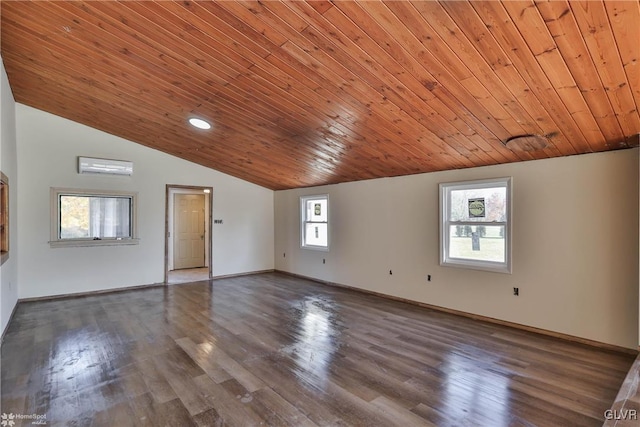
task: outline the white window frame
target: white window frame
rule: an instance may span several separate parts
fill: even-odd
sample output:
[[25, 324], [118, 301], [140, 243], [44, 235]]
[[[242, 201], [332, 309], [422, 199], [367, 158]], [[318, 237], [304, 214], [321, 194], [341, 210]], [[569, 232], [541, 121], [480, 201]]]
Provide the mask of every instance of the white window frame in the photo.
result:
[[[330, 229], [329, 222], [330, 218], [329, 199], [328, 194], [323, 194], [319, 195], [309, 195], [300, 197], [300, 207], [301, 219], [300, 223], [301, 225], [300, 229], [301, 237], [301, 248], [324, 251], [329, 251], [330, 239]], [[316, 222], [319, 223], [327, 223], [327, 245], [323, 246], [306, 244], [306, 229], [305, 225], [308, 223], [316, 223], [307, 219], [306, 212], [306, 205], [308, 201], [312, 201], [316, 200], [325, 200], [327, 207], [327, 222]]]
[[[104, 190], [94, 190], [63, 188], [51, 188], [50, 195], [51, 210], [50, 247], [54, 248], [65, 247], [109, 246], [130, 245], [135, 245], [139, 244], [139, 239], [137, 233], [137, 193], [133, 192], [128, 192]], [[130, 198], [131, 202], [130, 217], [131, 237], [123, 238], [104, 238], [95, 240], [92, 238], [60, 238], [60, 196], [85, 196], [108, 197], [121, 197]]]
[[[512, 178], [508, 177], [498, 178], [459, 182], [439, 183], [440, 197], [440, 265], [510, 274], [512, 274]], [[450, 229], [451, 225], [490, 226], [503, 225], [505, 232], [505, 262], [499, 262], [456, 258], [449, 256], [450, 240]], [[459, 190], [490, 188], [495, 187], [506, 187], [506, 221], [502, 222], [488, 221], [450, 221], [451, 197], [451, 192]]]

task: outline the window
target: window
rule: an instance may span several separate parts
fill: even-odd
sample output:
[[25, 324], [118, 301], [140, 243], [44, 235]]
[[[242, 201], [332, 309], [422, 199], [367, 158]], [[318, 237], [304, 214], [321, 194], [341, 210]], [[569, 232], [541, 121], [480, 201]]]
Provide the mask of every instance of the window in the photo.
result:
[[328, 250], [329, 239], [328, 236], [328, 195], [321, 195], [319, 196], [309, 196], [301, 197], [301, 216], [302, 220], [301, 233], [301, 246], [304, 248]]
[[52, 228], [50, 245], [54, 247], [67, 246], [89, 246], [137, 244], [135, 211], [136, 207], [136, 193], [59, 189], [54, 188], [51, 192], [52, 214]]
[[441, 213], [440, 260], [441, 265], [492, 271], [511, 274], [511, 177], [487, 180], [440, 184]]

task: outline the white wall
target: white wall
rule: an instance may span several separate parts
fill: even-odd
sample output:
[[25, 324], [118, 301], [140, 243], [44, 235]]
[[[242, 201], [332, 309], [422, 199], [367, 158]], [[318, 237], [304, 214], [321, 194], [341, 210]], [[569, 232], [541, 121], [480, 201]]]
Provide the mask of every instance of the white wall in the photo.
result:
[[17, 238], [18, 234], [17, 219], [17, 192], [18, 186], [17, 171], [15, 111], [15, 103], [4, 67], [0, 59], [0, 169], [7, 177], [9, 181], [9, 205], [10, 209], [9, 216], [10, 220], [9, 239], [9, 257], [0, 268], [0, 335], [5, 329], [18, 298], [18, 277], [17, 273], [18, 265], [18, 245]]
[[[24, 298], [93, 291], [163, 282], [164, 272], [165, 184], [212, 186], [214, 217], [224, 219], [224, 224], [216, 226], [213, 235], [213, 269], [215, 276], [273, 269], [273, 238], [273, 191], [76, 123], [20, 104], [16, 104], [19, 175], [18, 205], [20, 227], [18, 260], [19, 297]], [[50, 248], [48, 243], [50, 230], [50, 187], [138, 191], [138, 233], [141, 240], [138, 246], [122, 246], [67, 248]], [[134, 162], [134, 175], [129, 177], [78, 175], [76, 166], [77, 156], [84, 156], [128, 160]]]
[[[638, 235], [638, 149], [385, 179], [381, 179], [312, 188], [275, 192], [275, 241], [276, 269], [417, 301], [635, 349], [638, 337]], [[513, 176], [513, 275], [439, 266], [438, 183], [504, 176]], [[330, 195], [330, 249], [329, 253], [300, 249], [299, 196], [324, 193]], [[513, 287], [519, 287], [520, 296], [513, 296]], [[425, 281], [428, 274], [432, 274], [432, 282]]]

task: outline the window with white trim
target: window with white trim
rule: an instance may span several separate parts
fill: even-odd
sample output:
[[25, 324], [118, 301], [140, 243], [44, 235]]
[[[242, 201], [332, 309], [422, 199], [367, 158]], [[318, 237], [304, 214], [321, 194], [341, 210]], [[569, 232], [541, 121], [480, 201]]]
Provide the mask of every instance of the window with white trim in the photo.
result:
[[484, 180], [440, 184], [440, 202], [441, 208], [440, 219], [440, 265], [450, 266], [506, 273], [511, 273], [511, 178], [497, 178]]
[[329, 204], [328, 199], [328, 195], [318, 195], [314, 196], [307, 196], [301, 197], [301, 246], [304, 248], [328, 250], [329, 246], [329, 235], [328, 210]]
[[136, 232], [136, 193], [52, 188], [51, 193], [51, 205], [52, 225], [50, 245], [54, 247], [69, 246], [129, 245], [138, 243]]

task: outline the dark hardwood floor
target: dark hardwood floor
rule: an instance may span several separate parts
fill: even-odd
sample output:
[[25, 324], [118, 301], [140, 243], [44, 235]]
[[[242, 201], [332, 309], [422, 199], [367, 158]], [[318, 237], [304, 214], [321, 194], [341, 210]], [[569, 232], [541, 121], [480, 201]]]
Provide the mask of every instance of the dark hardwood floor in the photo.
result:
[[[45, 415], [46, 425], [97, 426], [341, 425], [368, 426], [601, 426], [634, 357], [493, 324], [486, 323], [274, 273], [49, 301], [20, 303], [2, 347], [2, 413]], [[17, 420], [16, 427], [31, 425], [32, 421]]]

